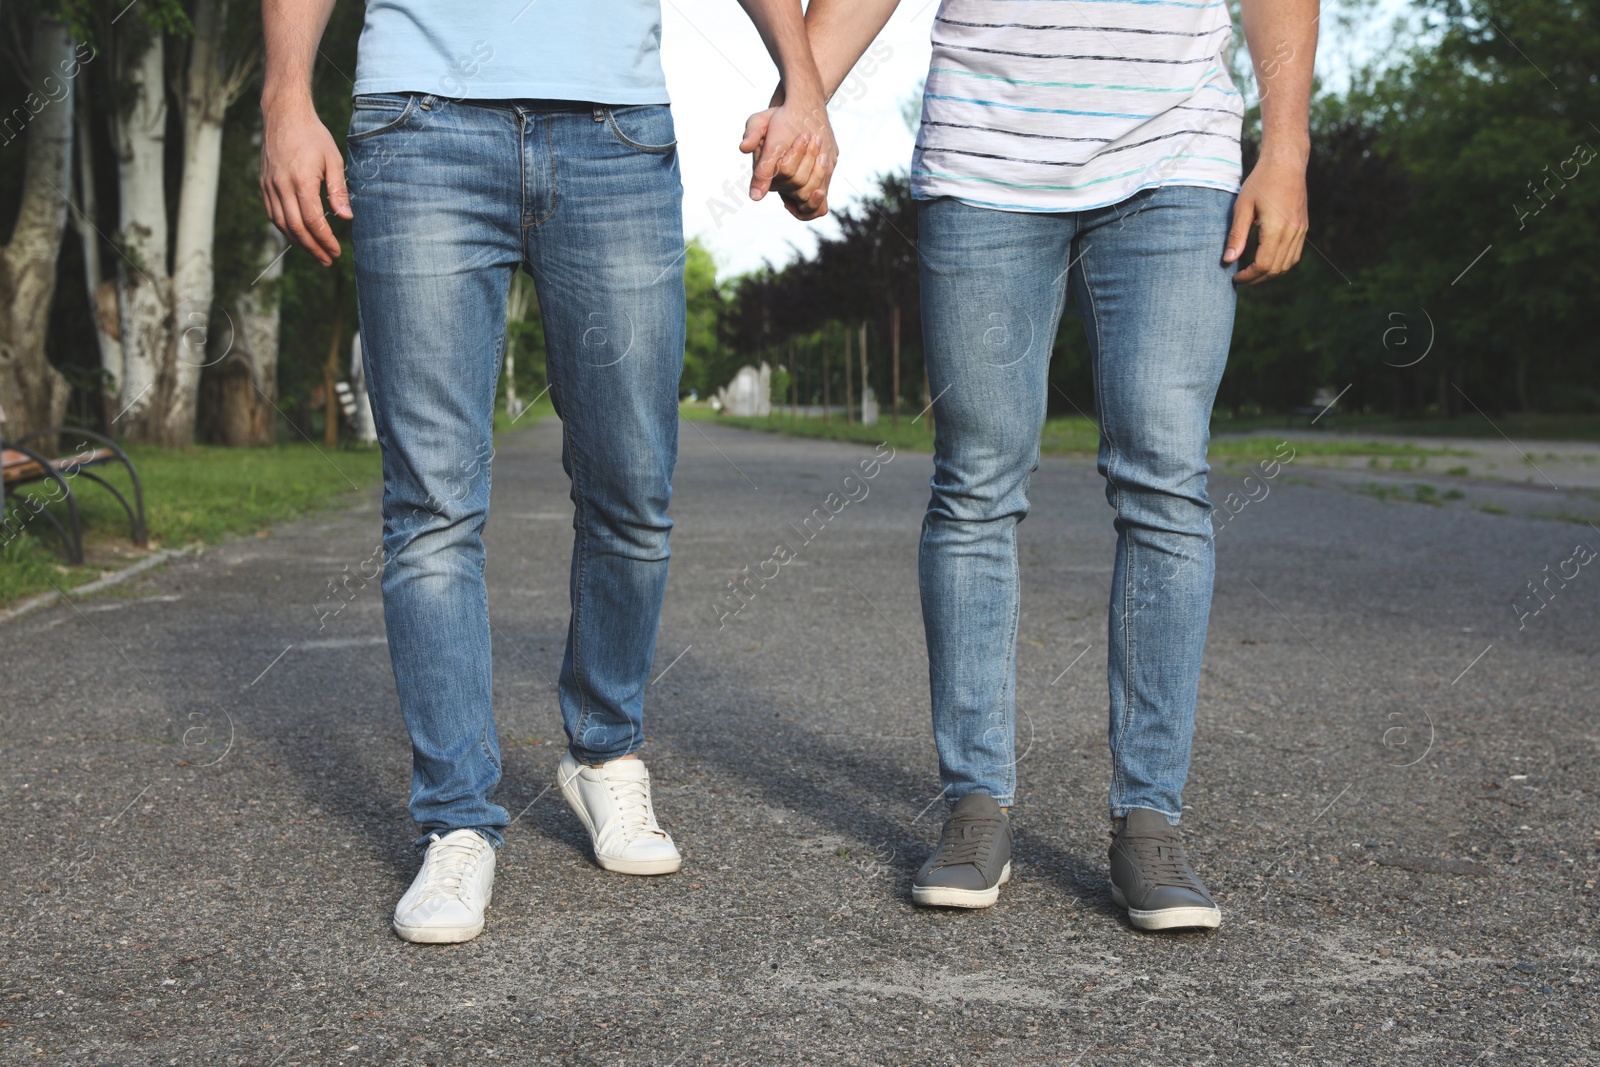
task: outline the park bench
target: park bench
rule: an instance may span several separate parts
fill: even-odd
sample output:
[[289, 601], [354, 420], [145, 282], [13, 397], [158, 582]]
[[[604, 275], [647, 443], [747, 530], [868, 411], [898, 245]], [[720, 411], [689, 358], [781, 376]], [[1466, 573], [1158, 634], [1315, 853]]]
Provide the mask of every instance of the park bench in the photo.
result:
[[[8, 541], [34, 517], [42, 515], [61, 539], [69, 564], [83, 564], [82, 526], [71, 481], [81, 476], [103, 487], [121, 504], [129, 518], [132, 542], [140, 548], [147, 546], [148, 537], [140, 479], [129, 457], [110, 439], [89, 431], [67, 426], [38, 431], [13, 441], [0, 441], [0, 498], [7, 512], [13, 511], [13, 489], [44, 481], [60, 492], [51, 498], [65, 502], [68, 520], [64, 523], [47, 508], [47, 502], [25, 493], [14, 498], [25, 503], [14, 507], [26, 514], [18, 520], [6, 515], [4, 540]], [[28, 443], [61, 436], [83, 438], [83, 444], [73, 455], [50, 457], [30, 447]], [[133, 497], [132, 505], [117, 488], [88, 468], [120, 463], [129, 473]]]

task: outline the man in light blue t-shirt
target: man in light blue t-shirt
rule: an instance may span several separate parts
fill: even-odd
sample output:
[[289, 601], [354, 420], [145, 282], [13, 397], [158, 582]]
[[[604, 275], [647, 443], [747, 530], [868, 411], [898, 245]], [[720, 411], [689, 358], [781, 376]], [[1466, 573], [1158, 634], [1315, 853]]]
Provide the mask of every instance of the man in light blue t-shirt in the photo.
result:
[[[325, 265], [341, 252], [325, 215], [352, 219], [363, 357], [384, 464], [384, 610], [399, 700], [413, 746], [412, 816], [421, 828], [422, 867], [395, 910], [394, 930], [411, 942], [465, 942], [481, 932], [508, 812], [491, 800], [501, 772], [492, 701], [482, 532], [488, 516], [493, 410], [504, 340], [508, 285], [519, 268], [534, 278], [544, 320], [549, 390], [564, 429], [564, 459], [576, 507], [569, 630], [557, 691], [569, 743], [558, 772], [560, 790], [590, 835], [599, 866], [637, 876], [676, 872], [682, 859], [655, 815], [641, 748], [643, 702], [667, 576], [670, 484], [677, 448], [677, 393], [686, 338], [681, 190], [673, 124], [659, 58], [660, 0], [488, 0], [473, 5], [374, 0], [365, 9], [346, 162], [312, 106], [309, 72], [334, 0], [277, 0], [263, 6], [266, 55], [262, 192], [272, 222]], [[788, 95], [757, 152], [752, 196], [764, 195], [781, 160], [787, 177], [775, 185], [793, 215], [808, 220], [826, 212], [826, 182], [837, 157], [797, 0], [741, 0], [780, 69]]]

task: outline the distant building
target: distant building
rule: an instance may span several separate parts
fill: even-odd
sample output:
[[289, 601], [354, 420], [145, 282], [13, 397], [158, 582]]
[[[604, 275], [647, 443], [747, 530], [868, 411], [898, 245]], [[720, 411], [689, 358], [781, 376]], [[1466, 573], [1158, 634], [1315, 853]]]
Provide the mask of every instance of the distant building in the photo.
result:
[[730, 383], [717, 391], [711, 402], [713, 408], [723, 414], [746, 417], [764, 417], [771, 414], [771, 366], [763, 360], [758, 370], [750, 365], [741, 367]]

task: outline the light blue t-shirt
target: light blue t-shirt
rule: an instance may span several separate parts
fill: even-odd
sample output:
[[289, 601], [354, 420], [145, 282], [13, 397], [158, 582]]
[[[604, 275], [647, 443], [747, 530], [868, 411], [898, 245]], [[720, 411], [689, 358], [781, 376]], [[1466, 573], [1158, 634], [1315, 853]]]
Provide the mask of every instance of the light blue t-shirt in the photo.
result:
[[615, 104], [662, 104], [670, 102], [659, 57], [661, 30], [660, 0], [475, 0], [465, 3], [440, 0], [368, 0], [359, 47], [354, 93], [421, 92], [457, 99], [553, 99]]

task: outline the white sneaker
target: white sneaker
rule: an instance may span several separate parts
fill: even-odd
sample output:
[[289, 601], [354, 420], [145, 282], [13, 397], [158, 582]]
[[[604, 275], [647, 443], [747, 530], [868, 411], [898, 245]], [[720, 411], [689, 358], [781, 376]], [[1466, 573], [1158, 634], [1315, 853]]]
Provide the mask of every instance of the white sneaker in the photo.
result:
[[618, 759], [596, 768], [580, 764], [569, 750], [562, 758], [557, 777], [564, 798], [590, 834], [597, 862], [604, 869], [643, 876], [678, 872], [682, 859], [670, 836], [659, 827], [653, 811], [648, 771], [638, 758]]
[[470, 829], [458, 829], [442, 837], [433, 833], [420, 869], [413, 882], [396, 907], [393, 923], [396, 933], [405, 940], [420, 943], [452, 943], [470, 941], [484, 929], [484, 912], [491, 902], [495, 864], [495, 849], [484, 837]]

